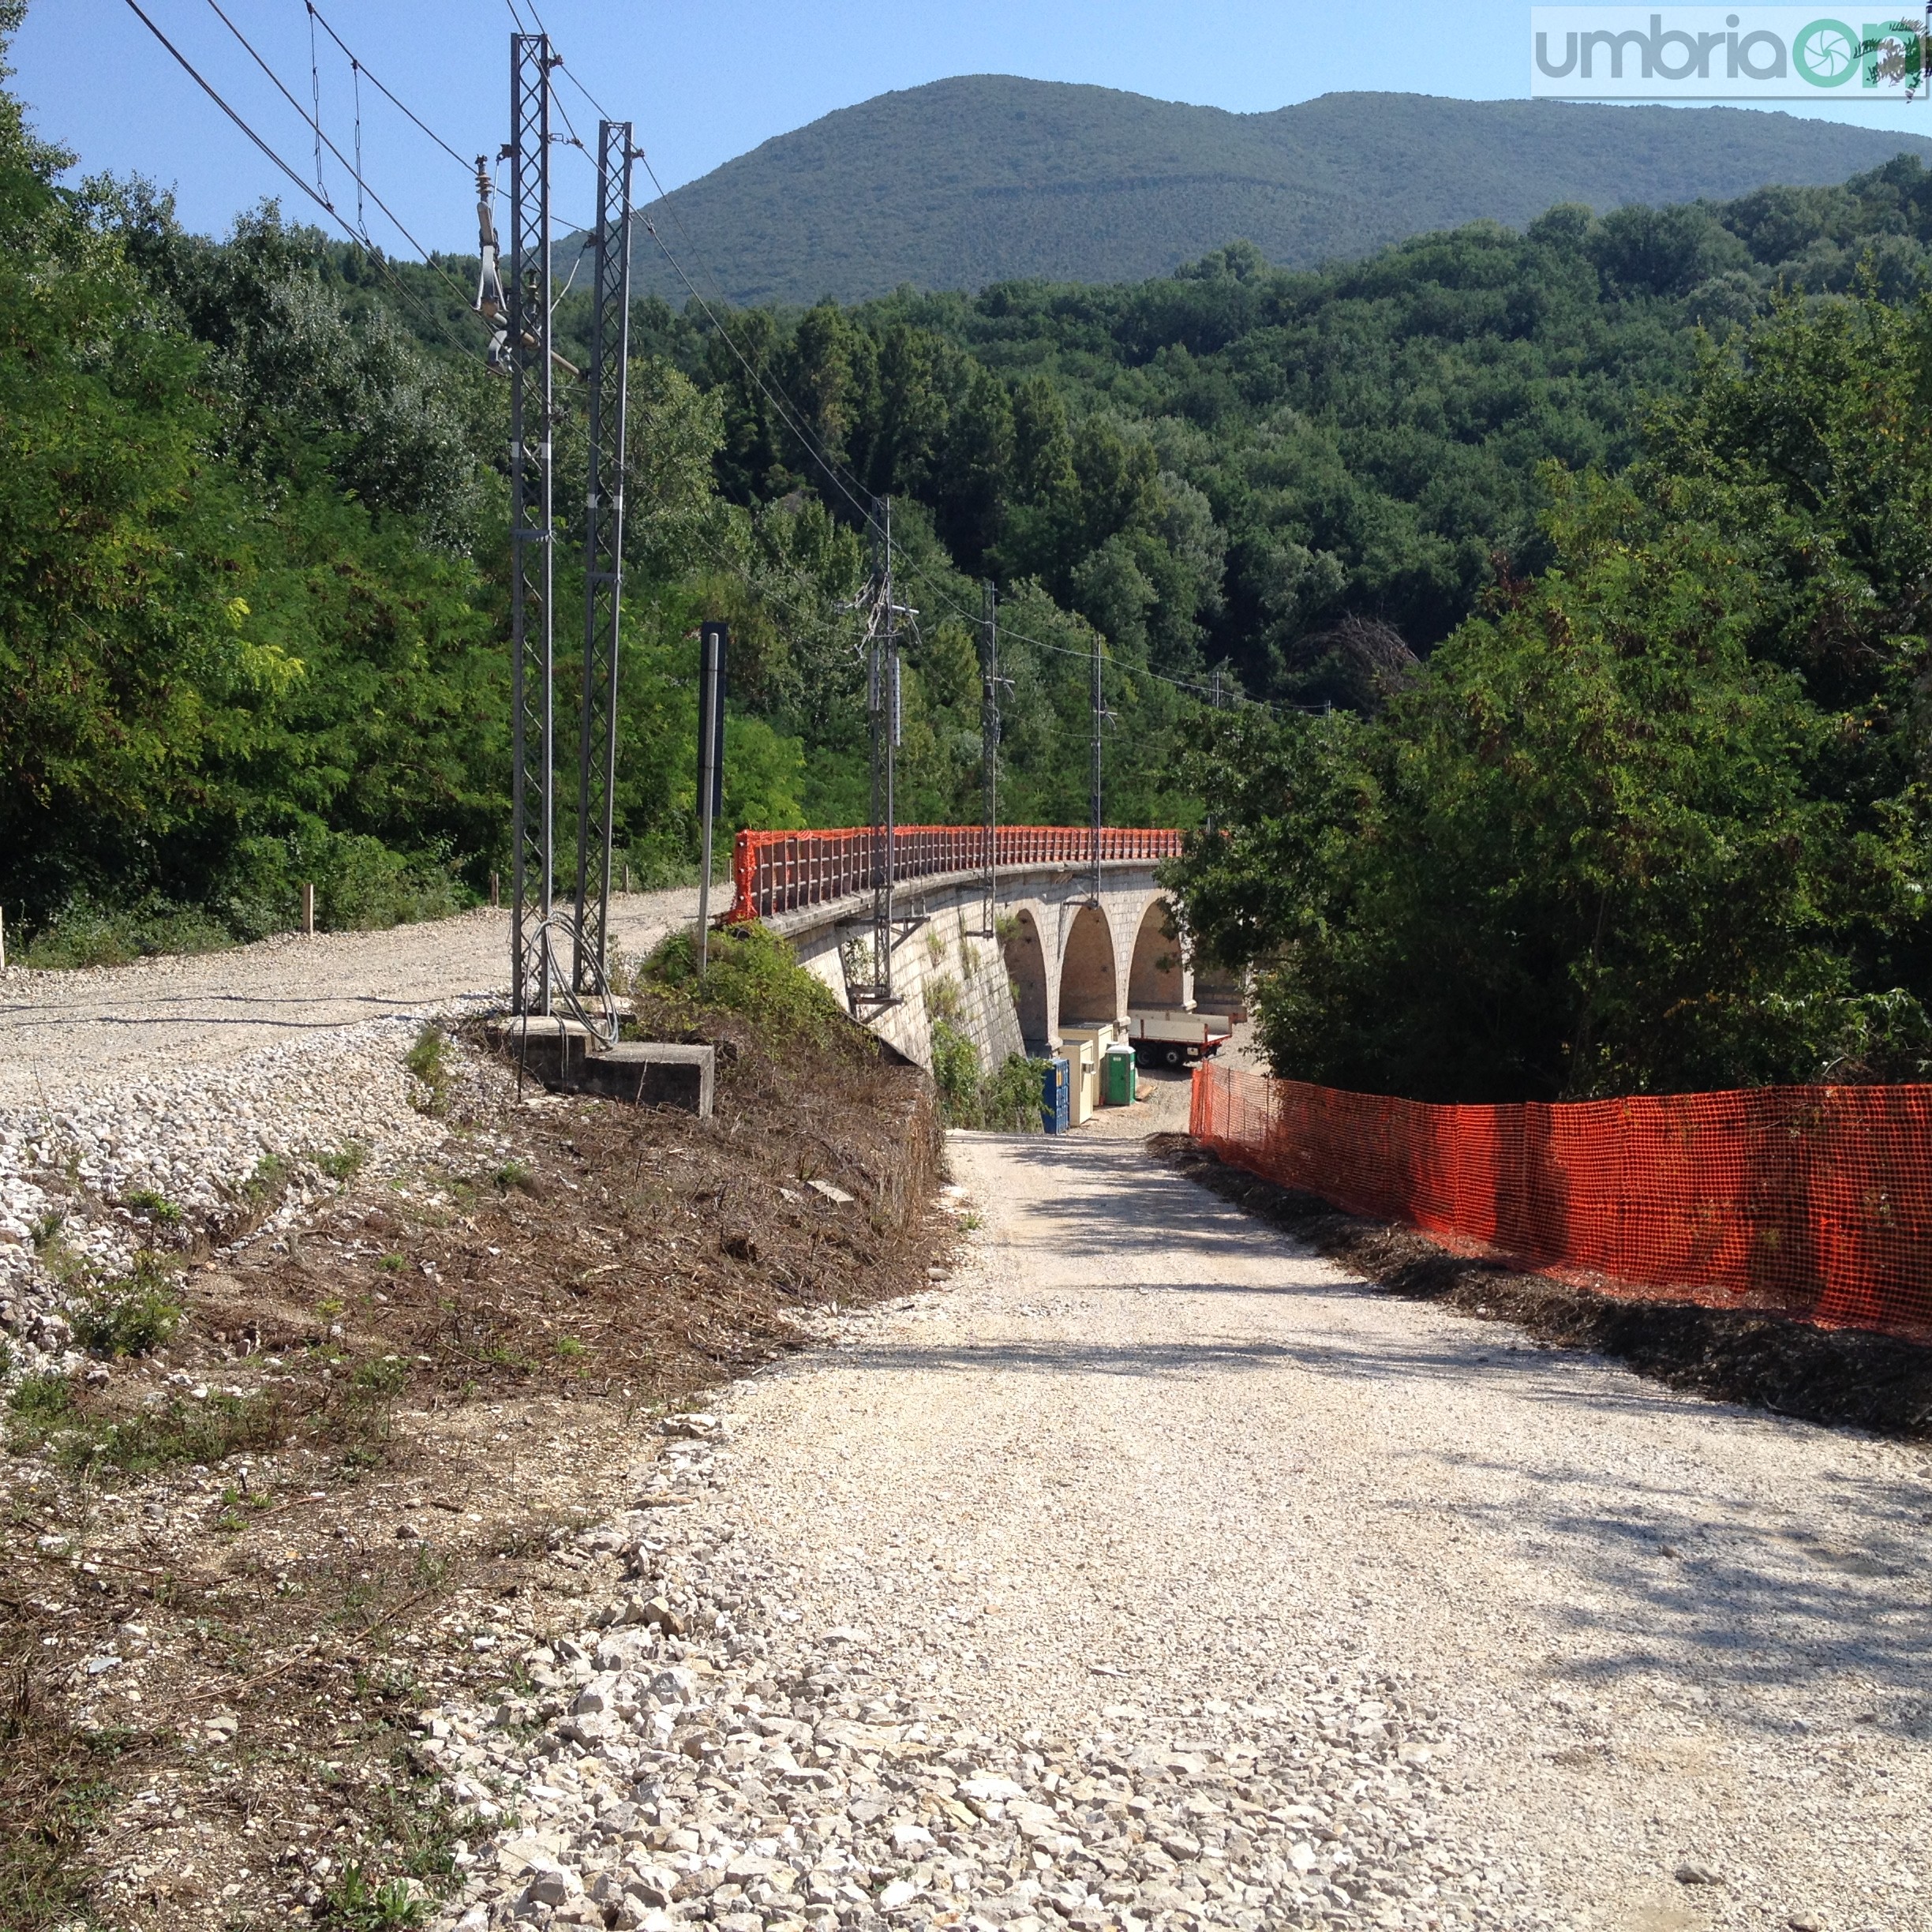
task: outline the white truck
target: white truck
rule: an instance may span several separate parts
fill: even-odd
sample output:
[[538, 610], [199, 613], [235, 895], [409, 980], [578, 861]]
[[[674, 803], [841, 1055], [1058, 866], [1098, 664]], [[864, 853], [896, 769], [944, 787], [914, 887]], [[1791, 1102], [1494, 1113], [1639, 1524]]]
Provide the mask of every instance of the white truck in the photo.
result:
[[1227, 1015], [1170, 1009], [1129, 1011], [1125, 1033], [1141, 1065], [1176, 1067], [1211, 1056], [1231, 1035], [1234, 1024]]

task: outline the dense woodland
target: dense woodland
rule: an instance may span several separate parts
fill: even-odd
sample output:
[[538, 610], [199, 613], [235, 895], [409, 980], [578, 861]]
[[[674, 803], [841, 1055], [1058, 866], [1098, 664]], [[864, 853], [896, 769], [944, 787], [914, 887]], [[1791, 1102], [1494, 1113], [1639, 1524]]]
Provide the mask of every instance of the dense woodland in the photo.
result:
[[[735, 824], [848, 823], [865, 815], [865, 737], [856, 617], [870, 501], [889, 494], [910, 629], [901, 818], [977, 817], [979, 580], [998, 586], [1007, 692], [1001, 811], [1009, 821], [1084, 820], [1090, 653], [1106, 657], [1107, 817], [1200, 827], [1181, 873], [1199, 943], [1263, 972], [1269, 1035], [1283, 1072], [1441, 1097], [1563, 1095], [1780, 1078], [1908, 1076], [1928, 1048], [1925, 732], [1932, 177], [1908, 158], [1838, 189], [1769, 189], [1727, 204], [1549, 212], [1519, 234], [1486, 224], [1415, 240], [1350, 266], [1290, 274], [1237, 242], [1173, 277], [1126, 287], [1023, 285], [795, 311], [636, 305], [620, 831], [635, 875], [672, 878], [693, 863], [695, 623], [724, 616], [735, 631], [726, 808]], [[139, 182], [56, 186], [67, 161], [0, 105], [0, 903], [50, 960], [253, 935], [287, 925], [305, 878], [331, 924], [377, 923], [473, 901], [507, 848], [504, 388], [484, 373], [463, 264], [388, 263], [257, 210], [218, 245], [182, 232], [164, 197]], [[558, 439], [565, 477], [582, 459], [582, 402], [573, 391]], [[575, 573], [560, 571], [560, 649], [580, 635]], [[559, 310], [567, 354], [584, 324], [578, 297]], [[1259, 700], [1211, 716], [1204, 687]]]

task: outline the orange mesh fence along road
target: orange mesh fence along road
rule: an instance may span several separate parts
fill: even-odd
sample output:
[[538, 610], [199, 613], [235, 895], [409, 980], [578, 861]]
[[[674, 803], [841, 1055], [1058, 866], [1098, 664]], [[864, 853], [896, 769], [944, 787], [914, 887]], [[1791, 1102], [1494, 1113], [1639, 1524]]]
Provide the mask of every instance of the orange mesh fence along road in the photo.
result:
[[[837, 900], [873, 889], [877, 859], [885, 857], [884, 836], [863, 828], [806, 831], [740, 831], [734, 852], [735, 901], [729, 916], [732, 921], [763, 918]], [[985, 830], [980, 826], [897, 826], [891, 848], [894, 882], [983, 870], [987, 863]], [[1043, 865], [1091, 865], [1095, 857], [1091, 827], [1010, 826], [996, 829], [993, 862], [1002, 869]], [[1178, 856], [1181, 844], [1177, 830], [1103, 827], [1098, 856], [1103, 863], [1154, 860]]]
[[1821, 1323], [1932, 1339], [1932, 1086], [1786, 1087], [1554, 1105], [1437, 1105], [1335, 1090], [1204, 1065], [1193, 1077], [1191, 1131], [1226, 1160], [1353, 1213], [1393, 1222], [1618, 1293], [1777, 1310]]

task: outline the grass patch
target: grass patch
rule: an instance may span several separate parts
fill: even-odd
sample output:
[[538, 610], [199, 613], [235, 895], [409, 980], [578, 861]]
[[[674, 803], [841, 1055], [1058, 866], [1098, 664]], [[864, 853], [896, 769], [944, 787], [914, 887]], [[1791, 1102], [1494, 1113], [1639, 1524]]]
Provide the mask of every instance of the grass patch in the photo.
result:
[[513, 1160], [504, 1163], [493, 1170], [489, 1178], [500, 1192], [506, 1193], [512, 1190], [533, 1195], [539, 1192], [534, 1170], [526, 1163]]
[[416, 1084], [410, 1099], [417, 1111], [432, 1116], [440, 1115], [446, 1109], [453, 1076], [451, 1064], [452, 1048], [449, 1036], [432, 1023], [424, 1025], [404, 1059], [405, 1067]]
[[174, 1274], [152, 1250], [137, 1251], [130, 1274], [122, 1278], [99, 1282], [83, 1291], [69, 1307], [76, 1339], [91, 1353], [112, 1358], [144, 1355], [163, 1345], [172, 1335], [184, 1315]]

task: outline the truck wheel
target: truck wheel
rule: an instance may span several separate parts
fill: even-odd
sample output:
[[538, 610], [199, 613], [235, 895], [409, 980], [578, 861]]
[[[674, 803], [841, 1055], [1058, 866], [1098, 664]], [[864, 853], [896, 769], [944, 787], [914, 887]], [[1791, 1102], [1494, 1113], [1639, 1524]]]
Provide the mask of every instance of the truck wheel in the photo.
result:
[[1170, 1068], [1178, 1067], [1182, 1064], [1184, 1058], [1183, 1050], [1178, 1046], [1170, 1046], [1165, 1049], [1162, 1057], [1165, 1065]]

